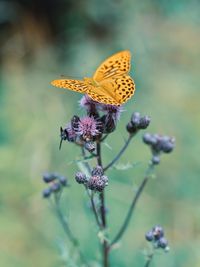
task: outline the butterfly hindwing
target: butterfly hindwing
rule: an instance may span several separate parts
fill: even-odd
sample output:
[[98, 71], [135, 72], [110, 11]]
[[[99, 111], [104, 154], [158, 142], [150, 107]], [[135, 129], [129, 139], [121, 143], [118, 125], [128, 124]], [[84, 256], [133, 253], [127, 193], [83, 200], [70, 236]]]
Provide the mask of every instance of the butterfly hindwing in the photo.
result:
[[124, 103], [133, 95], [135, 90], [135, 86], [134, 82], [130, 76], [126, 75], [123, 75], [116, 78], [114, 78], [108, 79], [101, 82], [100, 82], [98, 87], [91, 87], [87, 92], [88, 95], [94, 100], [101, 103], [108, 104], [116, 105], [120, 105]]
[[126, 74], [130, 71], [130, 65], [131, 55], [129, 51], [127, 50], [126, 50], [115, 54], [107, 59], [99, 66], [94, 75], [93, 78], [95, 81], [99, 82], [103, 80], [107, 79], [121, 75]]
[[60, 88], [63, 88], [78, 92], [83, 93], [85, 93], [88, 89], [89, 86], [83, 81], [81, 80], [65, 79], [57, 79], [59, 80], [55, 80], [51, 82], [52, 85]]

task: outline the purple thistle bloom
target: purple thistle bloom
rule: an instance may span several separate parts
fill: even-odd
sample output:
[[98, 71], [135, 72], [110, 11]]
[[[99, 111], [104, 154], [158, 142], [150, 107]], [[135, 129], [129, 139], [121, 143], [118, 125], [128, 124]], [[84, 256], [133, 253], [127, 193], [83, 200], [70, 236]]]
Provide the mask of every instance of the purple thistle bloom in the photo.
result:
[[101, 122], [94, 119], [96, 118], [92, 117], [87, 116], [79, 119], [81, 120], [78, 122], [78, 126], [76, 130], [76, 133], [80, 136], [86, 141], [94, 140], [92, 139], [100, 134], [100, 130], [99, 129], [101, 125]]
[[100, 110], [107, 113], [107, 115], [112, 117], [112, 118], [115, 122], [120, 119], [121, 112], [123, 112], [124, 111], [122, 107], [122, 106], [111, 105], [107, 104], [103, 104], [99, 105]]
[[87, 94], [83, 96], [79, 102], [79, 103], [81, 107], [86, 109], [88, 115], [98, 117], [98, 107], [99, 103], [93, 100], [92, 100]]

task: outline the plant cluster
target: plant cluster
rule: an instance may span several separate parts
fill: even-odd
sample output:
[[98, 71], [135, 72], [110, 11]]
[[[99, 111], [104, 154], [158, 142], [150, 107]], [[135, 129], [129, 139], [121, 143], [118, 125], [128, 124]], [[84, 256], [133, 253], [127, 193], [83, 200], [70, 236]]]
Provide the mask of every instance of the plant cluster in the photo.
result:
[[[150, 117], [146, 115], [142, 116], [139, 112], [134, 112], [126, 126], [128, 137], [122, 148], [106, 166], [102, 161], [102, 144], [109, 135], [115, 131], [122, 112], [122, 107], [110, 105], [102, 104], [94, 101], [86, 95], [80, 100], [80, 106], [86, 111], [86, 115], [82, 117], [74, 115], [65, 127], [60, 127], [60, 149], [63, 142], [70, 142], [80, 147], [82, 155], [82, 161], [85, 171], [77, 171], [75, 175], [75, 180], [78, 184], [83, 186], [87, 193], [90, 201], [92, 213], [94, 214], [94, 218], [99, 229], [100, 243], [102, 247], [102, 266], [106, 267], [110, 266], [109, 256], [112, 250], [121, 239], [126, 231], [130, 222], [135, 207], [143, 191], [145, 186], [153, 174], [154, 169], [160, 162], [161, 153], [169, 153], [173, 151], [175, 144], [174, 138], [157, 134], [144, 133], [143, 138], [143, 142], [150, 147], [152, 157], [148, 165], [148, 167], [143, 179], [138, 187], [137, 191], [133, 194], [133, 198], [123, 222], [114, 237], [110, 237], [107, 230], [108, 226], [107, 222], [106, 201], [105, 196], [106, 188], [109, 184], [109, 178], [106, 173], [118, 161], [129, 145], [134, 136], [140, 131], [146, 129], [150, 123]], [[80, 261], [78, 266], [91, 266], [89, 260], [85, 258], [78, 240], [72, 232], [60, 206], [60, 201], [63, 189], [68, 186], [68, 180], [64, 177], [60, 175], [46, 173], [43, 177], [44, 182], [48, 184], [48, 188], [43, 191], [44, 198], [53, 199], [54, 207], [57, 215], [66, 233], [76, 250]], [[161, 226], [155, 226], [146, 235], [146, 240], [153, 244], [154, 249], [160, 249], [168, 250], [168, 243], [164, 236], [164, 232]], [[153, 253], [151, 253], [148, 258], [144, 266], [149, 266], [153, 257]]]

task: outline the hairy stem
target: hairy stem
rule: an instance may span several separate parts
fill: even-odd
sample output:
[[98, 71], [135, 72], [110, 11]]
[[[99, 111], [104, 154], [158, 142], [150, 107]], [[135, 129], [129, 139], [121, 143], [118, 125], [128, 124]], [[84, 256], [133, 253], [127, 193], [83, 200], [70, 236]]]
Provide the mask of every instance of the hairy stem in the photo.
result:
[[111, 249], [113, 245], [117, 243], [122, 237], [126, 230], [130, 222], [130, 220], [132, 216], [134, 209], [143, 190], [148, 181], [154, 165], [150, 164], [146, 172], [146, 174], [137, 191], [133, 199], [130, 207], [123, 223], [118, 232], [114, 238], [110, 245], [110, 249]]
[[[106, 230], [107, 225], [106, 218], [105, 200], [105, 194], [104, 189], [100, 194], [100, 204], [101, 202], [100, 211], [102, 223], [102, 230]], [[108, 243], [106, 239], [104, 239], [103, 242], [102, 246], [103, 254], [103, 267], [109, 267], [109, 247]], [[103, 168], [102, 164], [101, 153], [101, 146], [100, 142], [97, 141], [97, 164]]]
[[133, 136], [133, 135], [130, 134], [129, 137], [122, 148], [114, 159], [104, 168], [104, 172], [109, 168], [116, 163], [125, 151], [129, 144]]

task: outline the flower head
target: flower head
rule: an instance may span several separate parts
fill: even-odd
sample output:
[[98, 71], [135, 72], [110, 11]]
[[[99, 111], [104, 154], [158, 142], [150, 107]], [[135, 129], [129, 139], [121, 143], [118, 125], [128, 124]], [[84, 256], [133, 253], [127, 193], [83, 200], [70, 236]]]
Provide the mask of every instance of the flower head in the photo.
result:
[[79, 102], [79, 103], [81, 107], [86, 109], [88, 115], [91, 116], [95, 116], [93, 117], [99, 116], [98, 113], [98, 107], [99, 103], [93, 100], [92, 100], [87, 94], [83, 96]]
[[120, 119], [120, 116], [123, 111], [124, 111], [122, 107], [123, 106], [119, 106], [107, 104], [101, 104], [100, 106], [99, 104], [99, 109], [104, 112], [107, 114], [105, 115], [108, 115], [112, 117], [115, 122]]
[[80, 136], [81, 136], [84, 141], [88, 141], [92, 140], [97, 136], [101, 134], [100, 130], [101, 122], [97, 120], [92, 116], [93, 117], [87, 116], [79, 119], [81, 120], [78, 123], [76, 130], [76, 134]]

